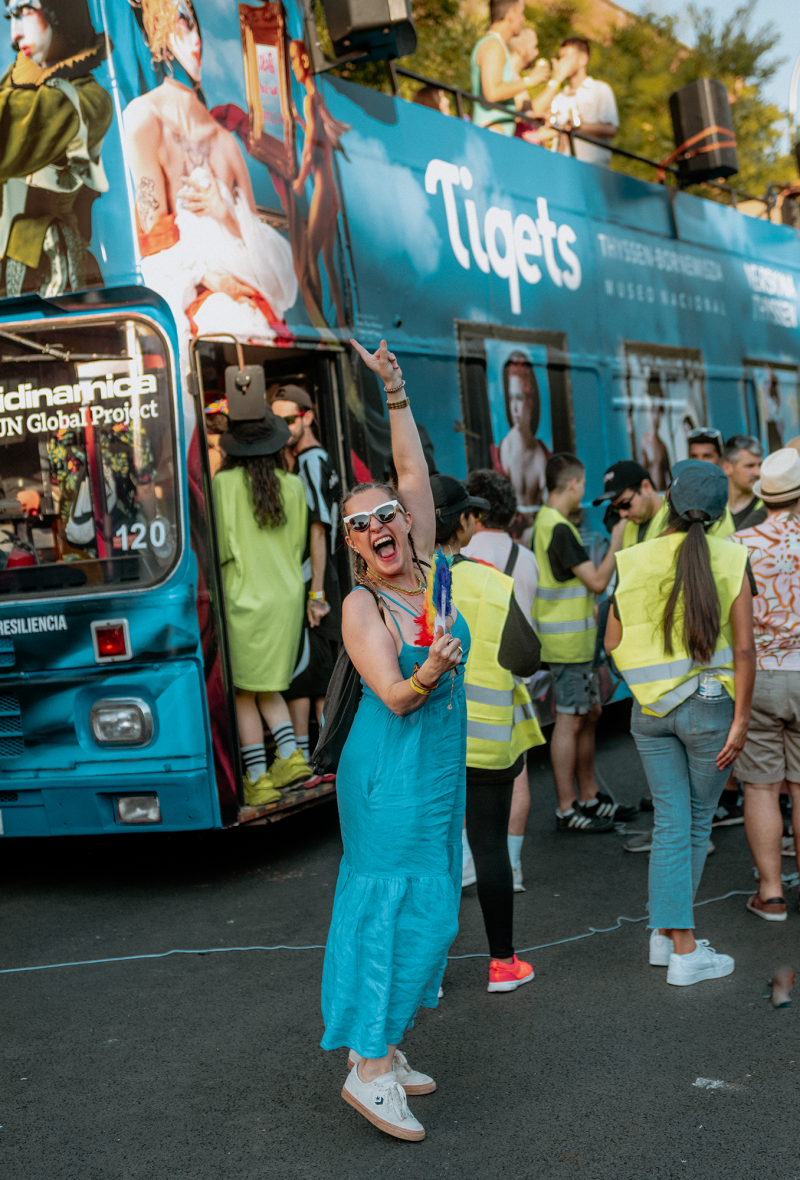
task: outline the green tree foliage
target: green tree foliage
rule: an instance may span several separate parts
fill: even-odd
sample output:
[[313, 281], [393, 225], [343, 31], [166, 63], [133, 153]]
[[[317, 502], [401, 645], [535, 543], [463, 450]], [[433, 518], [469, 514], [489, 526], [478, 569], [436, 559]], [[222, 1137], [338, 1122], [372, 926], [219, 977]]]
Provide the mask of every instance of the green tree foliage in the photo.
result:
[[[615, 92], [621, 123], [615, 145], [653, 159], [665, 159], [674, 149], [668, 96], [685, 84], [703, 76], [719, 77], [728, 90], [739, 149], [740, 172], [728, 182], [759, 196], [769, 184], [791, 180], [798, 172], [793, 158], [780, 152], [785, 115], [763, 97], [762, 88], [781, 63], [771, 56], [780, 38], [771, 23], [750, 31], [753, 4], [745, 3], [718, 27], [713, 9], [688, 6], [694, 45], [688, 48], [677, 37], [677, 19], [646, 10], [613, 32], [607, 44], [593, 44], [589, 72], [610, 84]], [[417, 54], [398, 63], [423, 75], [469, 90], [469, 54], [475, 41], [488, 27], [488, 11], [483, 19], [471, 18], [456, 0], [412, 0], [418, 39]], [[537, 31], [542, 56], [556, 57], [560, 41], [581, 26], [582, 0], [532, 0], [526, 7], [527, 22]], [[350, 64], [335, 71], [350, 79], [388, 92], [390, 87], [385, 63]], [[656, 178], [652, 167], [615, 157], [612, 167], [651, 180]], [[316, 0], [321, 44], [330, 53], [320, 0]], [[404, 98], [412, 98], [418, 84], [404, 78], [399, 85]], [[693, 190], [713, 198], [720, 194], [706, 187]]]

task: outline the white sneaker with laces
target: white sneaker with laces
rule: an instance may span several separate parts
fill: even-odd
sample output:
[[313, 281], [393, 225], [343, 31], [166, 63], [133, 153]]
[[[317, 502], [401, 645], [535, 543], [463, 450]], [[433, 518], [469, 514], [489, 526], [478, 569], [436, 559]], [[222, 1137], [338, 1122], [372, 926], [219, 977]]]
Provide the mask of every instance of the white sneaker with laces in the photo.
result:
[[341, 1092], [343, 1099], [360, 1112], [374, 1125], [391, 1136], [410, 1141], [421, 1141], [426, 1135], [422, 1125], [409, 1111], [405, 1092], [399, 1084], [393, 1071], [382, 1075], [370, 1082], [364, 1082], [358, 1075], [358, 1066], [354, 1065]]
[[674, 947], [673, 940], [665, 936], [660, 935], [657, 929], [651, 930], [649, 945], [649, 963], [652, 965], [668, 967], [670, 962], [670, 957], [674, 952]]
[[521, 864], [514, 864], [512, 861], [513, 884], [515, 893], [526, 891], [523, 882], [523, 876]]
[[[431, 1093], [437, 1089], [437, 1083], [429, 1076], [412, 1069], [403, 1053], [399, 1049], [395, 1051], [392, 1064], [398, 1084], [405, 1090], [406, 1094], [420, 1095]], [[361, 1056], [351, 1049], [349, 1052], [348, 1067], [351, 1068], [362, 1060]]]
[[695, 951], [687, 955], [671, 954], [668, 967], [667, 982], [674, 985], [687, 986], [704, 980], [725, 977], [734, 971], [734, 959], [730, 956], [718, 953], [709, 946], [708, 940], [698, 940]]
[[462, 889], [468, 886], [475, 884], [477, 879], [474, 861], [472, 855], [467, 856], [462, 859]]

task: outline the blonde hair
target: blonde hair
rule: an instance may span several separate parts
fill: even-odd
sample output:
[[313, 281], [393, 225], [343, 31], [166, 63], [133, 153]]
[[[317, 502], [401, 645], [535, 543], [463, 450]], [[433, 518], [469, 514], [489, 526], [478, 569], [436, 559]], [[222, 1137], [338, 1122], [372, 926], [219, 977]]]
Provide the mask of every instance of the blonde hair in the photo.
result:
[[142, 17], [151, 56], [154, 62], [171, 60], [174, 56], [169, 47], [169, 39], [174, 33], [178, 12], [177, 6], [174, 0], [141, 0]]

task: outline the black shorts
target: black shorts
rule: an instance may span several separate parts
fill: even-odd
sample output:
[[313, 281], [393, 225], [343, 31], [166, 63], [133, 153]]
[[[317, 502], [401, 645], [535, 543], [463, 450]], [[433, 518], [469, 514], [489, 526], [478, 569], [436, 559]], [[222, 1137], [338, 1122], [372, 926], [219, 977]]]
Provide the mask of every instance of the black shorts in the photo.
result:
[[[338, 653], [338, 644], [318, 633], [318, 629], [305, 627], [301, 636], [301, 643], [296, 666], [303, 663], [304, 667], [294, 678], [289, 687], [282, 695], [287, 700], [324, 697], [332, 674]], [[308, 646], [308, 656], [306, 660], [306, 642]]]

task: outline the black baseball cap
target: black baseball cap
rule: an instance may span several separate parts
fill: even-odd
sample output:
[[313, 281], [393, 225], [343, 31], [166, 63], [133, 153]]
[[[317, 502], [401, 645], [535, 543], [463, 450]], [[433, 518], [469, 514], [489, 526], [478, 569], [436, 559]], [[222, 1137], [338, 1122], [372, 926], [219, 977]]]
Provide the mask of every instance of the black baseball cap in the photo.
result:
[[491, 507], [490, 502], [484, 498], [472, 496], [468, 493], [463, 483], [451, 476], [438, 474], [432, 476], [430, 480], [434, 501], [437, 516], [447, 518], [454, 517], [470, 510], [483, 511], [489, 511]]
[[608, 468], [603, 477], [604, 493], [592, 501], [594, 507], [606, 501], [614, 500], [629, 488], [639, 488], [643, 480], [651, 480], [651, 474], [639, 462], [628, 460], [624, 460], [614, 463]]

